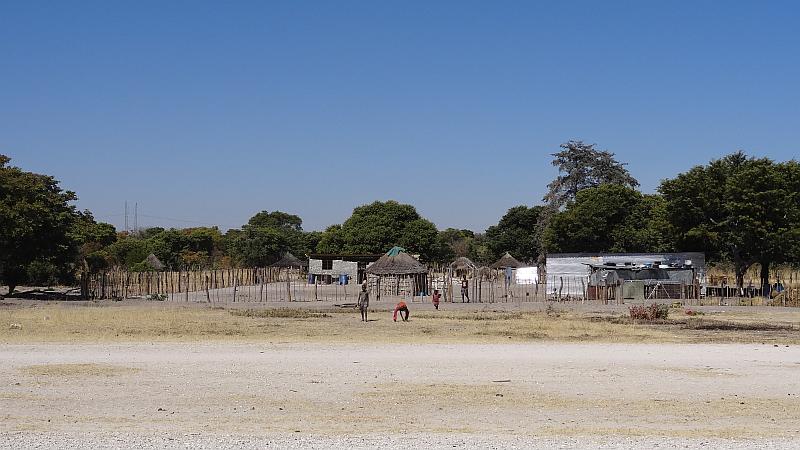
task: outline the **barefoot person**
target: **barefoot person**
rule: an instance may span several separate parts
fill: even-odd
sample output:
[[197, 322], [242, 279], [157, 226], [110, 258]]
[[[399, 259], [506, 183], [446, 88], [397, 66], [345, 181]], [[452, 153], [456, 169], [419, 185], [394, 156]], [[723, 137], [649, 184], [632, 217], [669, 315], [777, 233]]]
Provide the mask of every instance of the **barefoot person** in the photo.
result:
[[434, 292], [432, 298], [432, 303], [436, 310], [440, 309], [439, 308], [440, 298], [441, 296], [438, 290], [434, 290]]
[[393, 321], [395, 321], [396, 323], [398, 312], [400, 312], [401, 319], [404, 321], [408, 321], [409, 315], [409, 310], [405, 302], [401, 301], [396, 305], [394, 310], [393, 317]]
[[462, 279], [461, 286], [461, 291], [462, 303], [466, 301], [468, 303], [470, 302], [469, 295], [469, 283], [465, 274]]
[[361, 319], [363, 322], [367, 322], [367, 317], [369, 302], [369, 295], [367, 291], [367, 287], [366, 283], [362, 284], [362, 289], [359, 295], [358, 299], [358, 303], [357, 303], [361, 313]]

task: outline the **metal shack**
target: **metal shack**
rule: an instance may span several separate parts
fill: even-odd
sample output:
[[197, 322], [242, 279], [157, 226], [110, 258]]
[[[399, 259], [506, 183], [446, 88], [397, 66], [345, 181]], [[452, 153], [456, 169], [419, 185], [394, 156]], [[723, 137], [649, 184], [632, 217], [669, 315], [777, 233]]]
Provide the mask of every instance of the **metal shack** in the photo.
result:
[[[698, 252], [678, 252], [676, 253], [572, 253], [548, 254], [546, 260], [546, 280], [548, 292], [558, 292], [564, 296], [590, 296], [590, 277], [593, 273], [593, 267], [608, 269], [596, 276], [601, 277], [614, 269], [626, 269], [638, 268], [637, 275], [633, 275], [633, 270], [621, 271], [610, 276], [622, 281], [631, 276], [630, 281], [646, 281], [642, 277], [655, 277], [650, 280], [661, 280], [661, 286], [670, 283], [663, 276], [687, 277], [686, 273], [680, 274], [678, 269], [691, 269], [694, 278], [701, 285], [706, 284], [706, 269], [705, 254]], [[596, 278], [593, 286], [601, 286], [611, 284], [606, 280]], [[641, 272], [642, 269], [654, 269], [666, 269], [660, 273], [649, 271]], [[659, 287], [657, 294], [664, 295]], [[655, 281], [654, 286], [660, 282]]]
[[618, 265], [612, 263], [604, 265], [589, 265], [590, 271], [586, 296], [590, 300], [621, 300], [639, 301], [659, 299], [676, 299], [699, 298], [700, 288], [695, 269], [691, 265], [673, 266], [660, 265], [656, 267], [651, 265], [637, 266], [630, 264]]

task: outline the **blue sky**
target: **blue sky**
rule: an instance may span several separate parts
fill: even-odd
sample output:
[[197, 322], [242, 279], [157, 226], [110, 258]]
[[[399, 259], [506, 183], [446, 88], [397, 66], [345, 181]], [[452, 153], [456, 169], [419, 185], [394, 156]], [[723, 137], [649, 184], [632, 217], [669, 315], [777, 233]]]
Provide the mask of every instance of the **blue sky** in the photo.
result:
[[185, 226], [214, 223], [225, 229], [241, 225], [257, 211], [278, 209], [301, 215], [308, 230], [342, 222], [357, 205], [388, 198], [410, 203], [440, 227], [481, 229], [494, 224], [511, 205], [538, 203], [555, 172], [549, 157], [564, 140], [581, 139], [616, 153], [650, 193], [660, 180], [736, 150], [781, 160], [797, 157], [800, 128], [800, 4], [793, 2], [676, 1], [458, 2], [293, 2], [109, 1], [53, 2], [0, 2], [0, 151], [25, 169], [54, 175], [80, 196], [79, 207], [91, 209], [99, 219], [121, 226], [124, 201], [139, 203], [140, 225]]

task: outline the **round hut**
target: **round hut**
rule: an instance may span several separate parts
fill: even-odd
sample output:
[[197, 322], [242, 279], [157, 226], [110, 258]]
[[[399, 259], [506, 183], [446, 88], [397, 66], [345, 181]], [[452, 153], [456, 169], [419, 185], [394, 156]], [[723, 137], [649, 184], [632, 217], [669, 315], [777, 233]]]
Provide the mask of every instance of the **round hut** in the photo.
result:
[[514, 269], [525, 266], [519, 261], [515, 258], [507, 251], [503, 256], [490, 266], [492, 269], [501, 270], [507, 269], [509, 268]]
[[267, 282], [276, 281], [283, 281], [298, 278], [303, 278], [303, 272], [308, 267], [308, 263], [300, 260], [291, 253], [287, 252], [277, 261], [269, 266], [269, 272], [266, 277]]
[[143, 262], [151, 269], [158, 272], [165, 270], [165, 265], [152, 253], [147, 256], [147, 257]]
[[470, 278], [474, 275], [474, 271], [477, 269], [477, 265], [468, 258], [466, 257], [457, 257], [450, 265], [451, 272], [453, 277], [461, 278], [462, 276], [466, 276]]
[[[448, 301], [453, 302], [456, 294], [462, 290], [462, 279], [473, 280], [479, 277], [477, 272], [478, 266], [467, 257], [458, 257], [450, 264], [447, 276], [446, 287], [447, 291], [445, 294]], [[474, 297], [474, 283], [468, 281], [469, 295], [470, 298]], [[462, 302], [464, 297], [462, 294]]]
[[427, 295], [427, 278], [428, 268], [399, 247], [395, 247], [366, 268], [367, 280], [369, 291], [375, 293], [377, 300], [384, 296], [422, 296]]

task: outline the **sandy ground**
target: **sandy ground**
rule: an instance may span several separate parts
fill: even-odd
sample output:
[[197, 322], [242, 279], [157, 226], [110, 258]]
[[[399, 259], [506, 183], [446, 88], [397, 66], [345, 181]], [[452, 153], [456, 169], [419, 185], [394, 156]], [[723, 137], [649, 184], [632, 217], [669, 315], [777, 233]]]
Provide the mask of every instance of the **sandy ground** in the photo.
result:
[[364, 344], [200, 342], [202, 343], [7, 344], [0, 349], [0, 448], [50, 447], [117, 448], [137, 447], [356, 448], [440, 447], [475, 448], [602, 448], [657, 447], [800, 448], [800, 347], [768, 344], [712, 344], [524, 343], [494, 344]]

